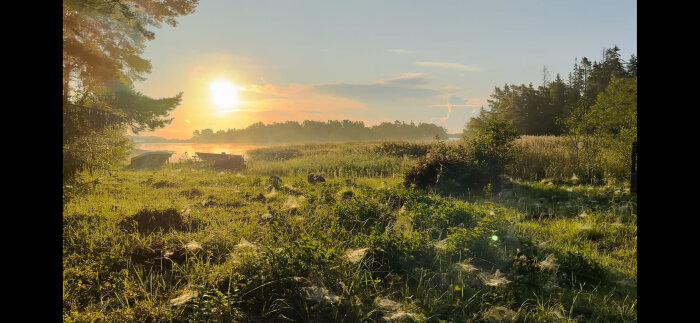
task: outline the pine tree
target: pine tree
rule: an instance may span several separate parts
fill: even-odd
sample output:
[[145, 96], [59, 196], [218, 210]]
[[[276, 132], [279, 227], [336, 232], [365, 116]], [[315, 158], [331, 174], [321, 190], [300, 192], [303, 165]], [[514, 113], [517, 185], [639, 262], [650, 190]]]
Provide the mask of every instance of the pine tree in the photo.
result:
[[154, 33], [146, 28], [150, 26], [159, 27], [163, 22], [175, 27], [175, 17], [192, 13], [199, 0], [173, 0], [164, 2], [151, 0], [113, 0], [109, 1], [87, 0], [64, 0], [63, 5], [63, 165], [63, 180], [65, 185], [79, 181], [77, 175], [84, 170], [93, 171], [107, 168], [123, 157], [128, 149], [128, 142], [124, 135], [127, 127], [135, 132], [161, 127], [172, 121], [166, 117], [181, 101], [182, 93], [168, 98], [156, 99], [150, 98], [134, 90], [132, 82], [143, 80], [152, 67], [149, 61], [141, 57], [146, 41], [154, 39]]

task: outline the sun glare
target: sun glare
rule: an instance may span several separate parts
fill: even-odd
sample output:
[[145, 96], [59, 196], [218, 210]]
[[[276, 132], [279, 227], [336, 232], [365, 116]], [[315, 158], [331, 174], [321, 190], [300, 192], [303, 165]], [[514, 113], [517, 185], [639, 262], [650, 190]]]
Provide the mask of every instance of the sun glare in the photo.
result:
[[243, 103], [238, 96], [240, 88], [230, 81], [223, 79], [219, 79], [211, 82], [209, 87], [212, 101], [220, 112], [232, 112], [233, 108]]

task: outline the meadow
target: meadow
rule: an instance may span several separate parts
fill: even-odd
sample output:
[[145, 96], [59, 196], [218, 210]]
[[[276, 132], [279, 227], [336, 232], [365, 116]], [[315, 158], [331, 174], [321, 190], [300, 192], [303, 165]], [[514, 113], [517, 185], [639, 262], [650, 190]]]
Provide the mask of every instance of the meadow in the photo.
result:
[[[577, 157], [561, 137], [523, 137], [516, 142], [523, 155], [510, 169], [509, 187], [496, 190], [441, 192], [404, 186], [402, 174], [429, 151], [431, 143], [368, 142], [293, 145], [249, 150], [246, 170], [238, 172], [214, 170], [206, 164], [189, 161], [167, 165], [157, 170], [133, 170], [126, 168], [99, 175], [89, 193], [71, 199], [64, 207], [63, 232], [63, 317], [65, 322], [104, 321], [211, 321], [426, 322], [540, 322], [637, 321], [637, 199], [623, 183], [589, 184], [577, 180]], [[308, 183], [308, 173], [323, 175], [326, 182]]]

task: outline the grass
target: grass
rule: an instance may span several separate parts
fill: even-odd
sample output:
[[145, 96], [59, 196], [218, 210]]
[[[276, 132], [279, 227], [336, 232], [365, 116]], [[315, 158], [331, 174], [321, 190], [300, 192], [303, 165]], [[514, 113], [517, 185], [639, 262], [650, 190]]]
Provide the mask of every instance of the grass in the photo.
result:
[[[72, 199], [64, 208], [63, 244], [64, 284], [64, 321], [347, 321], [504, 321], [636, 321], [636, 197], [614, 186], [588, 186], [546, 181], [512, 181], [512, 189], [478, 196], [456, 193], [450, 196], [407, 188], [401, 184], [401, 170], [419, 157], [384, 152], [375, 149], [375, 144], [352, 144], [304, 145], [269, 148], [248, 161], [248, 169], [239, 173], [216, 171], [195, 163], [180, 163], [149, 171], [119, 170], [103, 176], [88, 194]], [[307, 172], [324, 174], [327, 182], [311, 184], [306, 181]], [[275, 149], [294, 153], [277, 154]]]

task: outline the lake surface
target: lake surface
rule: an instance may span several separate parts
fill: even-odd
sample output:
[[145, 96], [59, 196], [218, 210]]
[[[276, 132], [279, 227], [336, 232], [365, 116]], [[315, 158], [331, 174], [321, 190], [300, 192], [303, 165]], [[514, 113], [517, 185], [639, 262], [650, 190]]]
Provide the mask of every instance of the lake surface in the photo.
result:
[[219, 153], [224, 152], [228, 154], [243, 155], [249, 150], [259, 148], [265, 146], [257, 145], [235, 144], [212, 144], [190, 143], [135, 143], [131, 157], [136, 156], [146, 151], [152, 151], [165, 150], [175, 152], [169, 159], [170, 163], [181, 161], [185, 159], [190, 158], [195, 155], [195, 152], [210, 153]]

